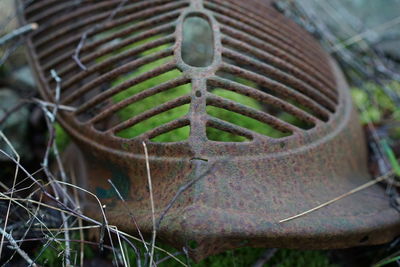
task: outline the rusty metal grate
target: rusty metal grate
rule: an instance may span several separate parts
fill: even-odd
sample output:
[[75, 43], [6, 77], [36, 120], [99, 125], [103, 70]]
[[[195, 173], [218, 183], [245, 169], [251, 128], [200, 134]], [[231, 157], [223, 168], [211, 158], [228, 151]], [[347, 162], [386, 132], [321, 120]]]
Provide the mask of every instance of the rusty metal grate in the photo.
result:
[[[73, 115], [66, 115], [73, 128], [84, 125], [96, 136], [102, 135], [146, 139], [186, 126], [190, 125], [190, 136], [204, 138], [205, 127], [211, 127], [237, 135], [246, 137], [248, 141], [256, 139], [268, 139], [253, 130], [226, 120], [223, 115], [218, 118], [206, 111], [208, 106], [231, 111], [261, 122], [272, 128], [270, 136], [286, 137], [318, 126], [327, 121], [334, 112], [338, 103], [338, 94], [326, 56], [308, 36], [305, 43], [301, 34], [286, 26], [278, 26], [289, 31], [277, 31], [278, 20], [266, 21], [256, 14], [251, 17], [245, 16], [247, 10], [238, 3], [222, 3], [215, 1], [193, 2], [190, 7], [190, 1], [129, 1], [123, 6], [120, 1], [67, 1], [38, 1], [26, 8], [26, 20], [37, 22], [43, 26], [31, 37], [45, 81], [44, 94], [53, 101], [55, 84], [49, 70], [54, 69], [63, 80], [61, 103], [74, 106], [78, 109]], [[217, 52], [207, 68], [197, 70], [180, 59], [182, 39], [182, 24], [190, 15], [204, 18], [213, 28], [213, 49]], [[177, 87], [183, 88], [185, 84], [192, 87], [189, 93], [163, 103], [155, 102], [152, 108], [129, 118], [116, 115], [129, 109], [136, 102]], [[157, 115], [188, 104], [185, 115], [135, 136], [124, 134], [137, 124]], [[252, 98], [258, 102], [257, 107], [272, 107], [257, 110], [212, 93], [216, 87]], [[150, 83], [154, 87], [144, 88], [135, 95], [116, 100], [114, 96], [162, 75], [173, 77], [159, 84]], [[147, 71], [134, 75], [137, 69], [146, 67]], [[211, 115], [197, 120], [199, 112]], [[206, 84], [192, 81], [201, 76]], [[73, 59], [74, 55], [79, 57], [82, 67]], [[278, 116], [291, 119], [286, 121]], [[181, 73], [171, 75], [173, 71]]]
[[[335, 248], [359, 245], [368, 235], [366, 244], [377, 244], [390, 240], [398, 231], [398, 215], [389, 208], [381, 189], [377, 186], [299, 221], [282, 225], [277, 223], [277, 218], [285, 218], [315, 206], [320, 201], [335, 197], [368, 180], [364, 139], [351, 103], [346, 83], [335, 63], [307, 33], [272, 8], [269, 1], [209, 0], [146, 0], [138, 1], [104, 0], [61, 1], [57, 0], [36, 0], [25, 7], [23, 22], [36, 22], [41, 26], [29, 39], [29, 49], [32, 65], [36, 71], [42, 96], [50, 102], [56, 101], [56, 84], [50, 72], [53, 68], [62, 79], [60, 104], [76, 107], [76, 112], [60, 111], [59, 121], [80, 146], [73, 149], [69, 163], [85, 186], [99, 195], [110, 207], [111, 223], [132, 231], [133, 227], [126, 224], [125, 211], [115, 204], [117, 200], [100, 194], [106, 191], [107, 180], [117, 171], [123, 182], [128, 205], [138, 214], [138, 224], [144, 233], [150, 233], [148, 195], [142, 141], [148, 143], [157, 202], [157, 216], [161, 220], [157, 235], [180, 248], [192, 240], [199, 245], [191, 250], [192, 257], [199, 259], [219, 251], [244, 245], [301, 248]], [[175, 203], [170, 203], [181, 185], [196, 181]], [[379, 195], [383, 197], [364, 207], [370, 195]], [[173, 131], [186, 136], [176, 140]], [[383, 216], [370, 216], [373, 211], [380, 211]], [[162, 210], [168, 206], [168, 214]]]

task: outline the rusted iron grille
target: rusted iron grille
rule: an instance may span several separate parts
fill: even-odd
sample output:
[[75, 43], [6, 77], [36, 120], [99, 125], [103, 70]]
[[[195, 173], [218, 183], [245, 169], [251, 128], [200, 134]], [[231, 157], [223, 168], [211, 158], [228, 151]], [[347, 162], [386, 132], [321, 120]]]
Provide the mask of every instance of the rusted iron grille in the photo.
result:
[[[338, 92], [326, 56], [310, 36], [300, 31], [271, 8], [257, 0], [251, 4], [238, 1], [162, 0], [128, 1], [115, 0], [111, 1], [71, 1], [43, 0], [34, 2], [25, 8], [25, 17], [28, 22], [38, 22], [40, 27], [31, 38], [42, 80], [43, 96], [54, 102], [55, 82], [49, 71], [54, 68], [62, 79], [61, 104], [77, 107], [76, 112], [60, 115], [74, 129], [84, 126], [85, 132], [95, 139], [110, 138], [124, 142], [119, 133], [141, 122], [180, 106], [189, 104], [190, 108], [187, 114], [132, 138], [132, 140], [147, 140], [184, 126], [190, 126], [190, 141], [207, 141], [206, 128], [211, 127], [237, 135], [246, 137], [248, 141], [267, 140], [272, 138], [207, 114], [207, 105], [231, 111], [262, 122], [285, 134], [282, 140], [287, 140], [312, 129], [316, 129], [328, 121], [338, 105]], [[208, 20], [213, 30], [214, 56], [212, 65], [202, 68], [195, 68], [185, 63], [181, 57], [183, 20], [194, 15]], [[190, 92], [163, 103], [155, 103], [152, 108], [125, 120], [115, 117], [117, 112], [143, 99], [186, 84], [191, 86]], [[286, 122], [271, 112], [252, 108], [213, 94], [213, 88], [221, 88], [252, 98], [260, 103], [295, 117], [304, 123], [297, 125]], [[180, 76], [148, 88], [119, 102], [111, 99], [122, 91], [174, 70], [180, 72]], [[135, 77], [128, 76], [137, 69], [162, 59], [166, 59], [162, 64]], [[154, 54], [145, 52], [160, 47]], [[239, 83], [236, 76], [249, 82]]]
[[[352, 104], [347, 85], [337, 65], [307, 33], [274, 9], [268, 0], [229, 1], [205, 0], [145, 0], [141, 1], [99, 0], [64, 1], [58, 0], [36, 0], [25, 7], [22, 23], [36, 22], [41, 26], [28, 40], [30, 60], [38, 79], [42, 96], [48, 101], [56, 102], [57, 85], [52, 70], [62, 79], [60, 103], [77, 108], [74, 112], [60, 110], [57, 119], [75, 140], [65, 152], [65, 169], [76, 175], [77, 184], [96, 194], [107, 207], [109, 223], [125, 231], [136, 231], [126, 218], [127, 212], [113, 195], [102, 194], [111, 190], [108, 180], [116, 175], [123, 181], [120, 186], [130, 210], [134, 211], [138, 227], [146, 235], [153, 231], [143, 140], [147, 144], [158, 223], [157, 236], [179, 249], [194, 241], [199, 245], [190, 250], [190, 255], [197, 260], [224, 250], [243, 246], [278, 247], [309, 249], [339, 248], [387, 242], [398, 233], [398, 213], [390, 207], [382, 189], [376, 185], [296, 220], [281, 224], [277, 221], [303, 212], [369, 181], [365, 141]], [[185, 52], [198, 49], [186, 38], [185, 28], [192, 17], [205, 21], [211, 32], [211, 60], [206, 52], [197, 64], [185, 58]], [[281, 134], [271, 135], [208, 111], [209, 107], [230, 112], [272, 128]], [[187, 112], [137, 134], [125, 134], [147, 120], [160, 116], [168, 117], [169, 111], [188, 106]], [[160, 143], [157, 138], [174, 131], [191, 127], [186, 140]], [[209, 129], [219, 130], [245, 139], [215, 140], [208, 133]], [[97, 204], [88, 199], [84, 201], [86, 214], [100, 220]], [[147, 99], [155, 99], [147, 109], [138, 111], [134, 109]], [[238, 93], [240, 98], [229, 98], [216, 92]], [[249, 99], [259, 104], [260, 108], [244, 103], [241, 99]], [[169, 99], [152, 98], [173, 91]], [[137, 87], [141, 89], [132, 94], [124, 94]], [[125, 118], [118, 115], [127, 110]], [[286, 114], [297, 120], [287, 120]]]

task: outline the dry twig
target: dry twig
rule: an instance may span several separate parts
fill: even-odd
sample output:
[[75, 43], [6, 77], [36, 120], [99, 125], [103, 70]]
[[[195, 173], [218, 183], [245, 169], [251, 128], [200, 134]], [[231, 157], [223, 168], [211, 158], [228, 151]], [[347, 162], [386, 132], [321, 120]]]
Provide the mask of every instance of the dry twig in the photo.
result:
[[153, 260], [154, 254], [154, 250], [156, 235], [156, 228], [155, 211], [152, 185], [150, 169], [148, 152], [147, 147], [145, 142], [141, 143], [143, 144], [146, 162], [146, 166], [148, 182], [150, 194], [150, 199], [152, 214], [152, 222], [153, 226], [152, 237], [151, 247], [150, 256], [150, 265], [151, 265], [155, 264]]
[[32, 23], [25, 25], [7, 34], [0, 38], [0, 46], [1, 46], [11, 41], [16, 38], [26, 34], [37, 29], [40, 26], [36, 23]]
[[[17, 158], [18, 164], [20, 161], [20, 157], [18, 153], [16, 151], [11, 143], [1, 130], [0, 131], [0, 136], [6, 143], [11, 149], [14, 154]], [[19, 168], [17, 165], [15, 171], [14, 175], [13, 184], [11, 190], [11, 194], [10, 196], [12, 199], [14, 191]], [[8, 222], [11, 206], [11, 199], [8, 203], [8, 206], [5, 219], [4, 226], [4, 228], [6, 231]], [[3, 247], [4, 235], [3, 233], [0, 243], [0, 260], [1, 258]]]
[[0, 231], [3, 236], [9, 241], [13, 249], [15, 249], [19, 254], [29, 265], [30, 266], [36, 267], [37, 266], [34, 262], [28, 255], [28, 254], [19, 247], [17, 243], [12, 236], [12, 235], [4, 231], [4, 229], [0, 227]]

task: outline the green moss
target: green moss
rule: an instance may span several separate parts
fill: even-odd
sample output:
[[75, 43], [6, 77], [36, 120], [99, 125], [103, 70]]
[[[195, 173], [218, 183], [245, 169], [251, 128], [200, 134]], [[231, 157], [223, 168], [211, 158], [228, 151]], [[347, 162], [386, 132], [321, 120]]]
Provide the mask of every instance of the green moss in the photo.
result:
[[55, 135], [56, 139], [55, 140], [57, 147], [60, 152], [64, 151], [70, 141], [70, 137], [66, 132], [61, 126], [58, 122], [54, 125], [55, 129]]
[[[288, 135], [281, 132], [266, 124], [259, 121], [234, 112], [212, 106], [207, 106], [206, 110], [208, 114], [212, 116], [232, 123], [264, 135], [276, 138], [282, 137]], [[224, 98], [228, 99], [254, 109], [262, 111], [263, 109], [260, 103], [252, 98], [227, 90], [217, 88], [212, 91], [212, 93]], [[237, 136], [233, 136], [226, 132], [217, 132], [213, 129], [209, 128], [207, 131], [207, 135], [209, 139], [216, 141], [243, 141], [243, 137]]]
[[[393, 120], [400, 121], [400, 109], [397, 107], [392, 98], [385, 93], [381, 86], [373, 83], [367, 83], [361, 88], [352, 88], [351, 93], [354, 101], [356, 105], [361, 111], [360, 116], [362, 123], [379, 123], [383, 120]], [[395, 81], [394, 81], [387, 84], [388, 89], [393, 90], [394, 94], [400, 95], [400, 83]]]
[[[124, 121], [147, 110], [191, 92], [191, 86], [187, 84], [157, 94], [134, 103], [120, 110], [117, 114], [122, 121]], [[241, 126], [259, 133], [276, 138], [286, 136], [286, 134], [276, 130], [270, 126], [248, 117], [241, 115], [237, 113], [214, 107], [208, 105], [207, 112], [210, 115]], [[181, 107], [170, 110], [135, 125], [118, 133], [118, 137], [131, 138], [177, 118], [185, 116], [189, 111], [189, 104]], [[149, 79], [115, 95], [112, 99], [116, 102], [122, 101], [140, 92], [181, 76], [181, 72], [177, 70], [173, 70], [153, 78]], [[216, 88], [211, 91], [217, 95], [234, 101], [257, 110], [262, 110], [261, 104], [257, 101], [249, 97], [227, 90]], [[114, 87], [129, 79], [136, 77], [161, 65], [167, 62], [170, 58], [166, 58], [150, 63], [139, 68], [133, 73], [117, 79], [113, 84]], [[189, 135], [189, 127], [184, 127], [155, 138], [152, 140], [158, 142], [168, 142], [179, 141], [187, 139]], [[246, 140], [244, 137], [233, 135], [229, 133], [212, 128], [207, 128], [207, 135], [210, 140], [221, 141], [242, 141]], [[290, 120], [293, 118], [287, 118], [284, 120]]]
[[[376, 124], [384, 124], [388, 130], [388, 136], [381, 139], [381, 144], [382, 148], [386, 155], [393, 169], [397, 176], [400, 176], [400, 166], [395, 154], [389, 144], [391, 140], [398, 140], [400, 137], [400, 127], [397, 126], [400, 119], [400, 109], [389, 95], [384, 91], [382, 87], [373, 83], [367, 83], [361, 88], [352, 88], [352, 96], [355, 103], [359, 109], [361, 120], [363, 124], [371, 123]], [[393, 94], [400, 96], [400, 82], [392, 81], [386, 85], [387, 89], [392, 91]]]
[[[186, 84], [156, 94], [129, 105], [118, 111], [116, 114], [120, 121], [126, 121], [133, 117], [149, 110], [161, 104], [168, 102], [184, 95], [190, 94], [192, 89], [190, 84]], [[184, 105], [167, 111], [152, 117], [121, 131], [116, 134], [124, 138], [133, 138], [142, 134], [150, 130], [188, 114], [190, 107], [189, 105]], [[276, 130], [270, 126], [248, 117], [232, 112], [226, 110], [213, 107], [207, 107], [208, 114], [226, 121], [236, 124], [264, 135], [277, 138], [289, 135]], [[182, 74], [179, 70], [175, 69], [144, 81], [116, 94], [112, 98], [115, 103], [123, 101], [141, 92], [182, 76]], [[173, 60], [172, 57], [166, 57], [142, 66], [129, 73], [116, 78], [114, 81], [110, 82], [110, 87], [115, 87], [127, 81], [153, 70], [158, 67], [168, 62]], [[215, 94], [258, 110], [264, 110], [259, 102], [251, 98], [229, 91], [216, 88], [212, 92]], [[152, 139], [152, 141], [161, 142], [173, 142], [185, 140], [190, 136], [190, 127], [186, 126], [161, 135]], [[237, 142], [246, 141], [247, 139], [241, 136], [234, 135], [230, 133], [208, 127], [207, 130], [207, 135], [210, 140], [221, 141], [233, 141]], [[156, 35], [121, 48], [97, 59], [97, 63], [103, 62], [111, 57], [139, 47], [145, 44], [156, 40], [166, 35]], [[144, 51], [136, 56], [139, 58], [156, 53], [171, 47], [172, 44], [165, 44]], [[246, 86], [257, 88], [257, 84], [249, 80], [228, 74], [228, 78]], [[283, 120], [298, 126], [303, 126], [300, 121], [287, 113], [276, 114]], [[96, 36], [97, 39], [106, 37], [114, 33], [117, 29], [103, 33]], [[134, 22], [123, 26], [121, 29], [134, 24]]]
[[[117, 116], [123, 121], [127, 120], [150, 109], [186, 94], [190, 94], [192, 88], [189, 83], [157, 94], [134, 103], [117, 112]], [[207, 111], [209, 115], [219, 118], [265, 135], [278, 138], [287, 135], [263, 123], [240, 114], [213, 107], [208, 107]], [[189, 111], [189, 104], [185, 106], [173, 109], [141, 122], [116, 134], [124, 138], [133, 138], [149, 130], [186, 115]], [[179, 77], [183, 74], [178, 70], [173, 70], [168, 72], [147, 80], [129, 88], [113, 96], [114, 103], [122, 101], [140, 92]], [[173, 59], [170, 56], [150, 63], [140, 67], [134, 71], [118, 78], [110, 84], [114, 87], [124, 82], [139, 76], [160, 66]], [[211, 92], [220, 96], [234, 101], [258, 110], [263, 110], [259, 102], [253, 99], [227, 90], [219, 89], [215, 89]], [[190, 131], [190, 127], [184, 127], [164, 134], [153, 139], [153, 141], [160, 142], [171, 142], [184, 140], [188, 138]], [[221, 141], [246, 141], [244, 137], [238, 136], [212, 128], [207, 128], [207, 135], [210, 140]], [[156, 39], [163, 36], [155, 36], [143, 41], [131, 45], [115, 52], [118, 53], [132, 49], [145, 43]], [[139, 57], [145, 56], [165, 49], [170, 46], [167, 44], [149, 50], [142, 53]], [[238, 77], [234, 77], [236, 82], [252, 87], [258, 87], [254, 82]], [[294, 121], [294, 119], [284, 114], [281, 118]], [[101, 60], [107, 59], [103, 57]]]
[[[190, 84], [185, 84], [143, 99], [125, 107], [117, 112], [117, 116], [123, 121], [127, 120], [150, 109], [184, 95], [190, 93], [191, 89]], [[159, 114], [137, 124], [118, 133], [117, 135], [124, 138], [133, 138], [147, 131], [186, 115], [189, 111], [189, 105], [183, 105]], [[114, 103], [117, 103], [143, 91], [182, 76], [182, 74], [179, 70], [175, 69], [149, 79], [141, 83], [135, 85], [113, 96]], [[117, 86], [126, 81], [135, 78], [164, 64], [172, 60], [172, 57], [166, 57], [140, 67], [133, 72], [118, 78], [110, 85]], [[189, 127], [183, 127], [156, 137], [152, 141], [161, 142], [172, 142], [181, 141], [187, 139], [190, 131]], [[149, 55], [149, 54], [166, 49], [170, 45], [163, 45], [145, 52], [141, 56]], [[144, 43], [142, 42], [132, 45], [135, 46], [140, 45]], [[157, 38], [153, 37], [147, 41], [150, 41]]]
[[[143, 99], [125, 107], [116, 113], [122, 121], [126, 120], [153, 108], [159, 105], [167, 102], [186, 94], [189, 94], [191, 90], [190, 84], [186, 84], [178, 87], [173, 88]], [[118, 133], [118, 136], [126, 138], [132, 138], [173, 120], [185, 116], [189, 111], [189, 105], [184, 105], [167, 111], [152, 117]], [[138, 93], [178, 77], [181, 76], [181, 72], [177, 70], [173, 70], [168, 72], [147, 80], [132, 87], [114, 96], [113, 99], [116, 103], [122, 101]], [[189, 135], [189, 128], [185, 127], [158, 137], [153, 140], [159, 142], [160, 142], [185, 140]], [[151, 70], [169, 60], [167, 58], [162, 60], [156, 61], [139, 68], [133, 73], [117, 80], [112, 84], [115, 86], [127, 80], [138, 76], [146, 71]]]

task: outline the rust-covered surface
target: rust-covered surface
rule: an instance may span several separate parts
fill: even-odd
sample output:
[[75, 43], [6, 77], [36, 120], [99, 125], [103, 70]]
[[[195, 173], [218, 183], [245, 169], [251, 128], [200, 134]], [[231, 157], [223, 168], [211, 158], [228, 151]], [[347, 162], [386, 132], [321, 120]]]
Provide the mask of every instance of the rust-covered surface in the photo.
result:
[[[76, 142], [67, 150], [68, 168], [74, 172], [81, 184], [97, 194], [106, 207], [109, 222], [124, 230], [137, 233], [129, 214], [133, 214], [141, 231], [150, 235], [152, 228], [151, 212], [144, 153], [142, 141], [148, 146], [157, 220], [161, 219], [156, 236], [179, 249], [191, 245], [190, 254], [196, 260], [224, 250], [244, 246], [280, 247], [308, 249], [340, 248], [387, 242], [400, 233], [400, 215], [391, 207], [383, 189], [376, 185], [305, 216], [282, 223], [278, 221], [305, 211], [371, 180], [367, 170], [366, 145], [344, 78], [334, 62], [306, 32], [272, 8], [267, 1], [163, 0], [123, 1], [119, 0], [83, 1], [36, 0], [24, 8], [24, 22], [36, 22], [41, 26], [29, 39], [29, 51], [32, 65], [36, 72], [43, 98], [54, 103], [56, 83], [49, 70], [54, 69], [61, 78], [61, 104], [76, 107], [76, 112], [60, 111], [58, 120]], [[206, 21], [211, 30], [204, 45], [208, 49], [203, 58], [190, 59], [191, 44], [184, 41], [185, 21], [194, 17]], [[182, 85], [190, 85], [190, 92], [163, 103], [155, 103], [150, 109], [123, 120], [117, 116], [117, 112], [141, 100]], [[123, 137], [120, 133], [148, 119], [183, 105], [190, 105], [187, 114], [130, 138]], [[256, 120], [283, 134], [267, 136], [223, 118], [218, 118], [206, 111], [209, 106], [231, 111]], [[148, 88], [122, 101], [115, 101], [116, 94], [171, 70], [180, 70], [179, 76]], [[216, 88], [238, 93], [262, 104], [265, 109], [259, 110], [214, 94]], [[191, 128], [187, 140], [176, 142], [154, 142], [155, 137], [185, 126]], [[209, 127], [243, 137], [246, 141], [230, 142], [209, 140], [207, 133]], [[128, 75], [143, 66], [164, 58], [168, 60], [148, 71], [133, 78]], [[86, 212], [99, 218], [100, 209], [94, 200], [86, 198]], [[124, 206], [108, 182], [110, 177], [126, 201]], [[286, 120], [279, 114], [288, 114], [296, 120]], [[113, 82], [120, 77], [125, 77], [121, 83]], [[144, 52], [162, 46], [153, 53]]]

